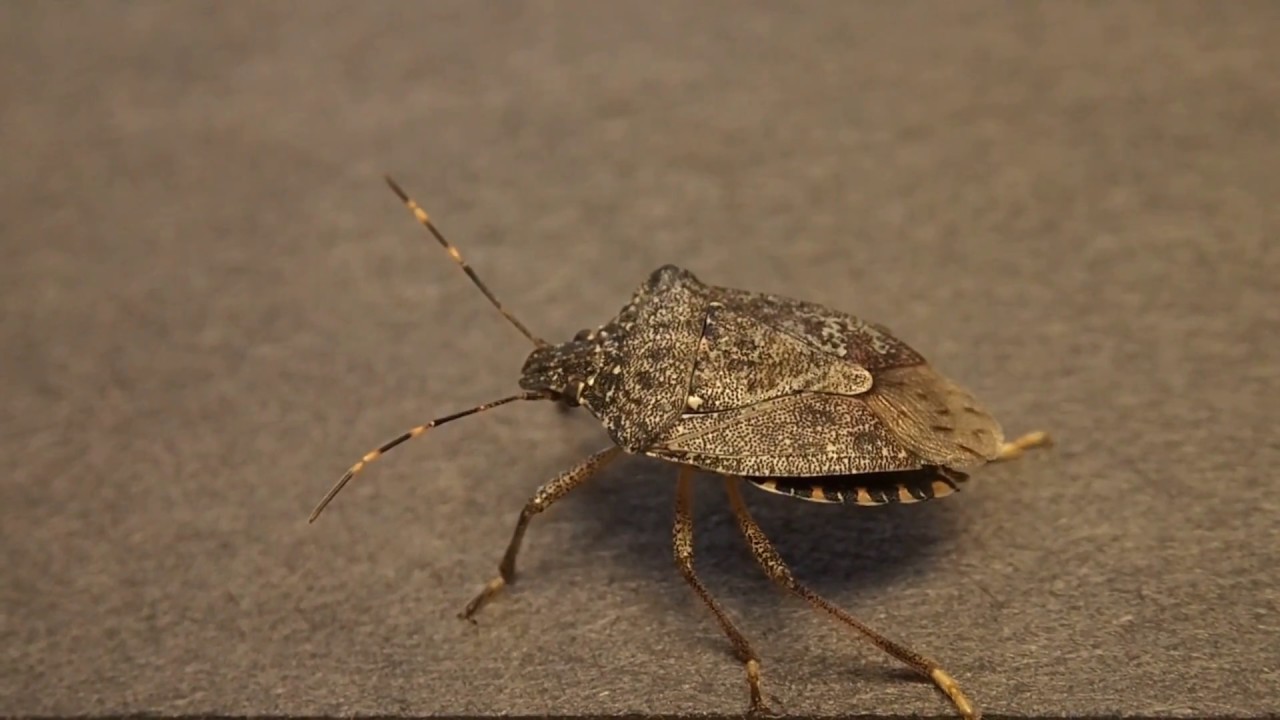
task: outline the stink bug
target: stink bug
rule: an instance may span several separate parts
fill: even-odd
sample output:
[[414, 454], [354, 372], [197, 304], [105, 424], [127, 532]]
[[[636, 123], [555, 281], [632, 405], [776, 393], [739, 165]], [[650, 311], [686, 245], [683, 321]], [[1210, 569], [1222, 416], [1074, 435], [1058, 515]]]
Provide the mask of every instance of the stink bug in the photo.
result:
[[696, 469], [723, 475], [729, 503], [752, 553], [772, 581], [862, 634], [876, 646], [934, 682], [966, 719], [980, 716], [953, 678], [934, 661], [885, 637], [798, 582], [746, 508], [739, 488], [744, 484], [809, 501], [869, 506], [922, 501], [954, 493], [971, 469], [1049, 442], [1046, 433], [1035, 432], [1006, 443], [1000, 424], [966, 391], [930, 367], [925, 360], [886, 328], [822, 306], [789, 298], [706, 285], [688, 271], [668, 264], [650, 274], [615, 318], [556, 346], [537, 337], [504, 308], [425, 213], [393, 180], [388, 185], [496, 308], [535, 346], [523, 365], [519, 393], [416, 426], [360, 458], [312, 511], [311, 522], [353, 477], [390, 449], [445, 423], [518, 400], [551, 400], [566, 408], [583, 406], [604, 425], [614, 444], [586, 458], [539, 488], [522, 510], [496, 576], [465, 607], [459, 616], [469, 620], [514, 577], [516, 560], [528, 522], [624, 452], [664, 459], [677, 465], [674, 557], [682, 576], [713, 613], [745, 668], [752, 712], [764, 712], [759, 656], [693, 571], [692, 480]]

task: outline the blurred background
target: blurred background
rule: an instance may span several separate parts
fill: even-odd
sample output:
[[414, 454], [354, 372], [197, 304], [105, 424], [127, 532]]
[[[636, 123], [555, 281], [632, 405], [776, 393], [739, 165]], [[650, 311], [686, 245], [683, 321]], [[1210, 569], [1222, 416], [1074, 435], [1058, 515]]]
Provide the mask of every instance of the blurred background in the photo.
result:
[[[608, 320], [650, 270], [671, 261], [716, 284], [803, 297], [885, 324], [984, 400], [1012, 433], [1045, 428], [1058, 446], [986, 472], [946, 502], [875, 509], [819, 506], [752, 492], [750, 504], [800, 578], [875, 627], [939, 660], [989, 714], [1263, 717], [1278, 713], [1277, 389], [1280, 149], [1280, 4], [1259, 2], [999, 3], [536, 2], [4, 3], [0, 8], [0, 455], [0, 715], [741, 713], [747, 700], [740, 664], [669, 560], [674, 469], [642, 458], [621, 462], [532, 525], [517, 585], [469, 626], [454, 615], [493, 572], [519, 509], [539, 484], [608, 441], [593, 418], [523, 403], [458, 423], [400, 449], [358, 479], [314, 527], [305, 516], [337, 476], [364, 452], [412, 425], [510, 392], [528, 348], [414, 222], [380, 180], [390, 172], [423, 204], [490, 286], [538, 335], [559, 340]], [[774, 591], [743, 550], [714, 477], [698, 492], [698, 569], [763, 655], [766, 688], [784, 714], [951, 715], [946, 698], [825, 618]]]

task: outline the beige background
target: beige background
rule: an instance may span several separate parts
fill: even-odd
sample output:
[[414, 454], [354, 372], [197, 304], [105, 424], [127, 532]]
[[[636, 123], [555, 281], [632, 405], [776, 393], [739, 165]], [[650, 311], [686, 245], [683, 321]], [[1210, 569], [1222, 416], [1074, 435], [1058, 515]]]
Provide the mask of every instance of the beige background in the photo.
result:
[[[801, 295], [885, 323], [989, 403], [1013, 433], [1043, 426], [1059, 437], [1058, 449], [988, 473], [946, 502], [882, 510], [814, 506], [753, 492], [749, 500], [800, 576], [874, 625], [940, 659], [992, 715], [1261, 716], [1280, 712], [1277, 572], [1280, 193], [1280, 5], [1273, 3], [222, 3], [99, 3], [0, 5], [1, 402], [0, 407], [0, 714], [741, 712], [747, 699], [738, 663], [670, 563], [671, 469], [645, 460], [620, 464], [531, 529], [520, 585], [469, 627], [453, 615], [491, 573], [519, 507], [538, 484], [605, 441], [598, 424], [539, 406], [508, 407], [407, 446], [369, 472], [312, 528], [304, 517], [329, 484], [359, 455], [407, 426], [508, 392], [527, 349], [396, 203], [378, 176], [390, 170], [425, 204], [497, 291], [538, 332], [557, 339], [605, 320], [654, 266], [674, 261], [719, 284]], [[944, 699], [803, 606], [773, 592], [745, 555], [710, 477], [699, 501], [699, 567], [764, 655], [767, 686], [790, 714], [950, 714]]]

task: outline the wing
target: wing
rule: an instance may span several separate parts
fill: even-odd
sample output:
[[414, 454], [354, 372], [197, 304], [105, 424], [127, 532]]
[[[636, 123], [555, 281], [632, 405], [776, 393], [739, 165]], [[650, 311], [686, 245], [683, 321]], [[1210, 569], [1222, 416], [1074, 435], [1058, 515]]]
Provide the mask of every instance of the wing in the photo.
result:
[[687, 410], [698, 413], [718, 412], [755, 405], [760, 402], [808, 390], [847, 395], [858, 395], [872, 387], [872, 376], [866, 369], [851, 362], [820, 351], [799, 339], [775, 329], [753, 318], [713, 301], [709, 303], [701, 331], [696, 360], [688, 386]]
[[905, 343], [893, 336], [887, 328], [817, 304], [780, 296], [719, 287], [708, 286], [711, 299], [722, 303], [731, 310], [747, 315], [798, 339], [823, 352], [849, 361], [872, 371], [923, 364], [925, 359]]
[[976, 466], [995, 458], [1004, 439], [1000, 424], [980, 406], [970, 393], [930, 367], [916, 351], [892, 335], [887, 328], [819, 305], [785, 297], [709, 286], [710, 298], [733, 310], [744, 313], [827, 354], [847, 360], [870, 371], [874, 380], [871, 390], [860, 396], [903, 445], [926, 463], [961, 469]]
[[823, 476], [916, 469], [922, 466], [920, 459], [900, 444], [860, 397], [808, 392], [764, 401], [750, 406], [713, 413], [683, 414], [645, 454], [728, 474], [750, 476]]
[[995, 459], [1003, 442], [1003, 432], [999, 423], [983, 409], [968, 391], [926, 365], [882, 371], [876, 374], [874, 390], [864, 395], [867, 404], [894, 433], [905, 446], [928, 463], [959, 469], [973, 467]]

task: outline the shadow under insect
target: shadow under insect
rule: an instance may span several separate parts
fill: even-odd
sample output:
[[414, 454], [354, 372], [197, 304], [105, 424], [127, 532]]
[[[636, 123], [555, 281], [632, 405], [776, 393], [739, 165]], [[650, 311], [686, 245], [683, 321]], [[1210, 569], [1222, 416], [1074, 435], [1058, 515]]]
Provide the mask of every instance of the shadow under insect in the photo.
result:
[[[948, 503], [888, 504], [876, 507], [798, 502], [778, 495], [747, 490], [745, 494], [756, 522], [762, 527], [798, 582], [856, 616], [867, 598], [913, 574], [925, 572], [944, 556], [951, 541], [961, 535], [961, 515]], [[693, 642], [707, 651], [743, 656], [743, 649], [713, 630], [713, 618], [681, 579], [673, 549], [677, 471], [667, 464], [631, 457], [614, 464], [558, 509], [575, 525], [575, 551], [608, 556], [614, 572], [631, 575], [646, 588], [634, 599], [658, 612], [694, 614], [690, 628], [704, 622], [707, 632], [697, 632]], [[787, 653], [784, 628], [794, 622], [826, 624], [832, 634], [844, 634], [851, 646], [864, 643], [822, 613], [811, 613], [805, 603], [778, 588], [755, 562], [733, 513], [721, 477], [701, 472], [694, 477], [695, 561], [698, 576], [713, 596], [731, 608], [728, 614], [768, 657]], [[851, 673], [858, 676], [930, 682], [917, 672], [870, 662], [867, 652], [852, 646], [844, 657], [864, 658]], [[553, 583], [556, 563], [538, 562], [537, 577]]]
[[[871, 508], [804, 502], [751, 489], [744, 492], [751, 511], [799, 580], [842, 601], [856, 603], [859, 596], [926, 568], [946, 552], [947, 542], [960, 534], [958, 513], [940, 503], [923, 503], [908, 507], [891, 504]], [[555, 511], [573, 518], [585, 547], [615, 557], [641, 579], [654, 583], [654, 592], [648, 595], [674, 607], [687, 607], [690, 590], [680, 581], [673, 558], [672, 535], [676, 490], [676, 471], [669, 464], [633, 457], [614, 464]], [[746, 609], [781, 598], [781, 602], [803, 608], [791, 598], [761, 593], [771, 586], [753, 560], [735, 523], [720, 477], [708, 472], [695, 475], [695, 554], [697, 570], [717, 595], [745, 592], [747, 597], [733, 597], [733, 605]], [[542, 562], [540, 572], [554, 573], [555, 569]]]

